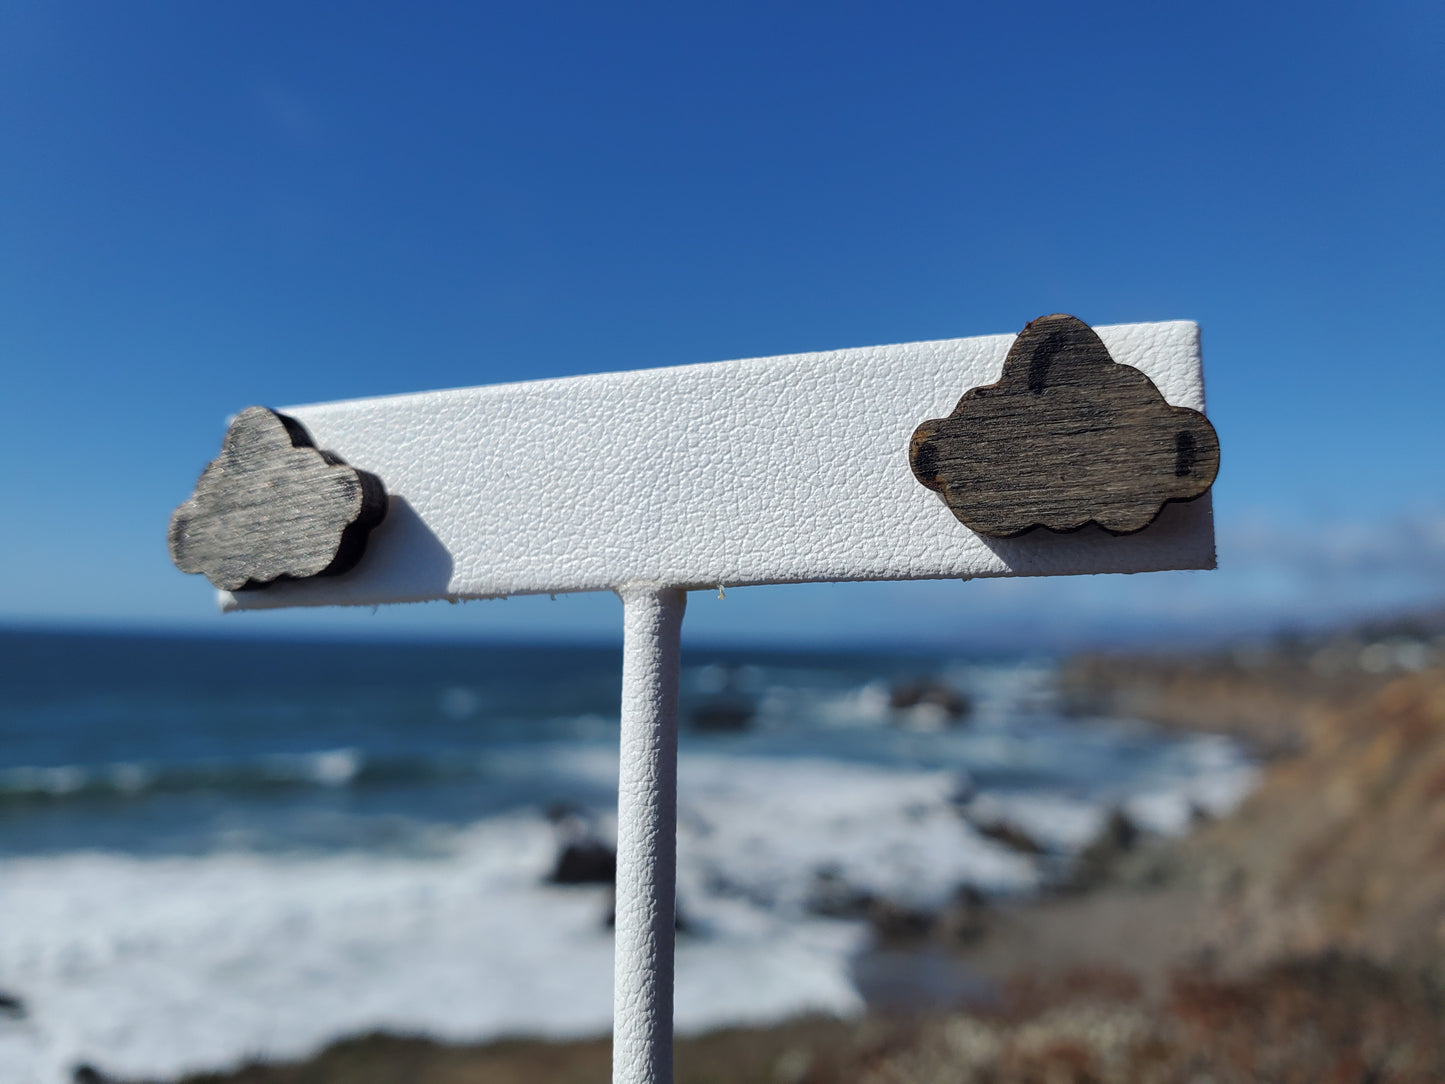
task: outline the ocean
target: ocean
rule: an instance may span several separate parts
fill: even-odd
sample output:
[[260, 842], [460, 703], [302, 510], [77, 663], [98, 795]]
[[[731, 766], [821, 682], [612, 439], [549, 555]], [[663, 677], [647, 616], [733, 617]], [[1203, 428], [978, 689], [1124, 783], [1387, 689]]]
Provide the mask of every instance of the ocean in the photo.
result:
[[[299, 1058], [340, 1037], [380, 1029], [464, 1041], [508, 1035], [567, 1036], [605, 1033], [610, 1023], [612, 952], [606, 872], [555, 883], [564, 852], [604, 868], [615, 819], [620, 651], [601, 647], [291, 642], [8, 631], [0, 639], [0, 996], [0, 1081], [59, 1084], [82, 1062], [119, 1078], [166, 1078], [255, 1058]], [[1058, 713], [1052, 661], [1001, 657], [691, 650], [684, 657], [679, 797], [679, 911], [676, 1008], [680, 1031], [773, 1021], [804, 1012], [861, 1013], [867, 1001], [854, 966], [870, 945], [865, 921], [818, 904], [819, 885], [934, 910], [965, 888], [1000, 901], [1045, 889], [1117, 808], [1149, 832], [1182, 834], [1197, 815], [1226, 813], [1251, 787], [1256, 771], [1243, 749], [1221, 737], [1168, 737], [1132, 720], [1067, 718]], [[1039, 845], [1031, 854], [978, 830], [982, 823], [1008, 823]]]

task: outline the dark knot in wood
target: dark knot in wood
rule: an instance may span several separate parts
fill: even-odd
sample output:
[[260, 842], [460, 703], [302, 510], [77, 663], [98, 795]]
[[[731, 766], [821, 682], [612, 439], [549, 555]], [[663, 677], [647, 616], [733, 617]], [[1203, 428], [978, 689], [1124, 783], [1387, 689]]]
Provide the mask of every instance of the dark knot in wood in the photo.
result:
[[979, 534], [1008, 538], [1039, 527], [1062, 532], [1094, 523], [1114, 534], [1136, 533], [1154, 520], [1167, 502], [1193, 500], [1208, 490], [1217, 475], [1220, 447], [1213, 427], [1200, 412], [1169, 405], [1148, 377], [1136, 368], [1115, 362], [1094, 330], [1074, 316], [1051, 314], [1028, 323], [1011, 346], [999, 382], [967, 391], [949, 417], [922, 422], [911, 437], [910, 464], [919, 482], [940, 493], [958, 520]]
[[277, 580], [337, 575], [354, 567], [364, 552], [367, 536], [386, 516], [387, 496], [380, 478], [349, 466], [334, 454], [318, 449], [298, 421], [262, 407], [250, 407], [238, 414], [225, 436], [220, 454], [204, 471], [191, 498], [174, 511], [169, 526], [169, 550], [174, 563], [184, 572], [205, 575], [216, 588], [233, 591], [263, 587]]

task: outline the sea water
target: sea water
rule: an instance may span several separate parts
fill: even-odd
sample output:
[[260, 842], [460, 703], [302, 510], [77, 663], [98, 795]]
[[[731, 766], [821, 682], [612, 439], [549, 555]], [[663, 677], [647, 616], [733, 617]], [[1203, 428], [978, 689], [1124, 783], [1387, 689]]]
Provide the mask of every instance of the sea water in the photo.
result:
[[[554, 646], [328, 644], [15, 632], [0, 634], [0, 988], [16, 1005], [0, 1015], [0, 1080], [57, 1084], [83, 1062], [119, 1077], [156, 1077], [306, 1055], [336, 1038], [380, 1029], [455, 1039], [603, 1034], [609, 1026], [612, 965], [609, 886], [549, 882], [562, 845], [583, 836], [610, 842], [615, 819], [620, 655], [616, 649]], [[850, 966], [870, 937], [861, 919], [828, 917], [811, 904], [819, 879], [910, 908], [936, 909], [965, 886], [996, 899], [1028, 895], [1049, 882], [1117, 807], [1151, 832], [1181, 833], [1198, 813], [1224, 813], [1249, 789], [1255, 771], [1241, 749], [1220, 737], [1169, 738], [1131, 720], [1067, 719], [1057, 714], [1049, 661], [938, 656], [690, 651], [684, 659], [679, 795], [679, 911], [676, 1011], [680, 1031], [773, 1021], [804, 1012], [857, 1013], [865, 1006]], [[935, 705], [893, 710], [890, 690], [923, 678], [963, 691], [973, 708], [960, 724]], [[975, 831], [980, 810], [1027, 832], [1043, 853], [1022, 854]]]

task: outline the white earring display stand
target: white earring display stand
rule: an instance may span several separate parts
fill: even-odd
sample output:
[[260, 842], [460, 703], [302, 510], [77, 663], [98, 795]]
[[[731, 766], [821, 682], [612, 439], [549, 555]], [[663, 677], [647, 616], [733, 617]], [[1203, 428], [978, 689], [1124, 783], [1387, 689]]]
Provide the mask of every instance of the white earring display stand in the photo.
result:
[[[1168, 505], [1151, 525], [1133, 535], [1113, 536], [1091, 525], [1063, 535], [1039, 529], [1015, 538], [987, 538], [970, 531], [909, 469], [909, 438], [920, 422], [947, 416], [965, 391], [997, 380], [1012, 334], [608, 374], [281, 409], [304, 426], [317, 446], [384, 481], [391, 507], [357, 567], [348, 573], [220, 594], [224, 610], [504, 597], [511, 594], [611, 590], [622, 596], [625, 620], [618, 824], [613, 1080], [620, 1084], [666, 1084], [671, 1081], [676, 860], [677, 714], [681, 626], [686, 590], [771, 583], [1101, 573], [1213, 568], [1214, 544], [1210, 498]], [[1170, 405], [1204, 410], [1198, 327], [1190, 322], [1097, 327], [1114, 360], [1144, 371]]]
[[620, 591], [624, 607], [624, 640], [615, 922], [613, 1065], [615, 1082], [658, 1084], [672, 1080], [676, 860], [678, 700], [681, 628], [686, 596], [681, 590], [633, 585]]

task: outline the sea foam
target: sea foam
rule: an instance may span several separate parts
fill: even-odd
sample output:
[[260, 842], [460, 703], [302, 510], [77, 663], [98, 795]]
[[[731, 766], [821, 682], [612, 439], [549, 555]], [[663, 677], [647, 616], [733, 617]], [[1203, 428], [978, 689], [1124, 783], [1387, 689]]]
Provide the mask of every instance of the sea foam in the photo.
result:
[[[539, 810], [491, 816], [463, 828], [425, 827], [426, 846], [406, 856], [357, 850], [311, 854], [231, 852], [159, 857], [92, 852], [12, 858], [0, 870], [0, 989], [25, 999], [26, 1018], [0, 1021], [0, 1079], [21, 1084], [60, 1084], [81, 1061], [120, 1077], [168, 1077], [260, 1059], [299, 1058], [340, 1037], [379, 1029], [471, 1041], [506, 1035], [570, 1036], [605, 1033], [610, 1023], [612, 971], [609, 888], [547, 885], [558, 839]], [[1041, 864], [978, 835], [957, 809], [958, 774], [841, 761], [685, 753], [680, 764], [679, 903], [688, 928], [678, 945], [676, 1007], [681, 1031], [772, 1020], [812, 1010], [848, 1016], [863, 1008], [848, 966], [868, 938], [863, 923], [820, 918], [807, 911], [808, 894], [821, 870], [858, 890], [918, 907], [938, 906], [963, 884], [996, 895], [1028, 893], [1041, 883]], [[1176, 763], [1123, 800], [1161, 830], [1178, 830], [1197, 805], [1219, 813], [1246, 788], [1249, 768], [1231, 745], [1205, 740], [1181, 743]], [[1106, 800], [1042, 794], [984, 796], [1055, 848], [1076, 849], [1105, 813]], [[592, 746], [498, 753], [494, 770], [535, 771], [526, 761], [545, 754], [552, 773], [616, 787], [617, 757]]]

